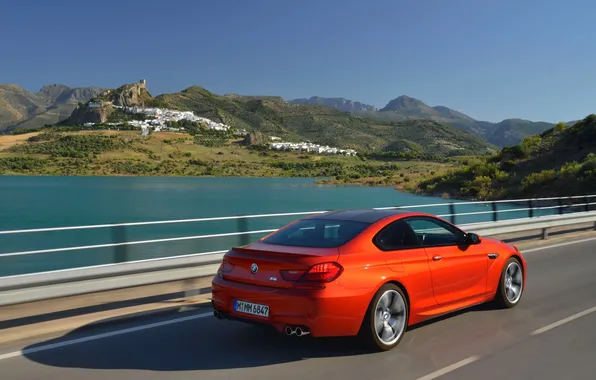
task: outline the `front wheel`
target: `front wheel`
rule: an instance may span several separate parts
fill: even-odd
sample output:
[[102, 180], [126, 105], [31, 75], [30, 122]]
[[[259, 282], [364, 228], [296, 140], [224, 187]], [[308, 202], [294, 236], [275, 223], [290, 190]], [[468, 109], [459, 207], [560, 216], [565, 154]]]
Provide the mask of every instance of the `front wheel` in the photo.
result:
[[373, 298], [363, 322], [360, 333], [361, 337], [366, 345], [378, 351], [386, 351], [391, 349], [398, 345], [406, 330], [409, 313], [407, 300], [402, 290], [394, 284], [384, 284], [378, 291]]
[[523, 271], [520, 262], [515, 258], [510, 258], [505, 264], [502, 273], [495, 299], [497, 305], [503, 308], [512, 308], [518, 304], [522, 296], [524, 283], [523, 282]]

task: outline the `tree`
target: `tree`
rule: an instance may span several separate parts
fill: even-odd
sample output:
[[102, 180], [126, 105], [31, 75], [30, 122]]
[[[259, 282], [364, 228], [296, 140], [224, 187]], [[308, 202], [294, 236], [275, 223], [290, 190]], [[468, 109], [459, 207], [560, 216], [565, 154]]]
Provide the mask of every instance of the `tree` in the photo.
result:
[[554, 131], [558, 132], [562, 132], [563, 131], [567, 128], [567, 124], [564, 122], [559, 122], [555, 125], [554, 130]]

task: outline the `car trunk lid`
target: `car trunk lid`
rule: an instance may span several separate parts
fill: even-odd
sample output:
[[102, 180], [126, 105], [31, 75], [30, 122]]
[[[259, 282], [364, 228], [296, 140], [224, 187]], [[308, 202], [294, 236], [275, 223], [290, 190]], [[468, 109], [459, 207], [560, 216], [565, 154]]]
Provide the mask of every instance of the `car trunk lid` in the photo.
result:
[[295, 281], [285, 281], [280, 271], [292, 270], [305, 271], [314, 265], [319, 263], [337, 260], [339, 254], [337, 248], [315, 248], [293, 247], [256, 243], [248, 247], [234, 247], [224, 257], [222, 266], [224, 270], [222, 276], [226, 280], [274, 288], [289, 288], [295, 285]]

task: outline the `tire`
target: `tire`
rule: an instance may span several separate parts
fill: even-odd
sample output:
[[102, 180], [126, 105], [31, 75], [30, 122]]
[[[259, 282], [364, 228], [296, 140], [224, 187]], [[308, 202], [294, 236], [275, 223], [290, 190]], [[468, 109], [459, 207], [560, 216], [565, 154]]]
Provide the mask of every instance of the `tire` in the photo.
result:
[[[376, 351], [387, 351], [392, 349], [399, 344], [405, 333], [407, 327], [409, 315], [409, 307], [407, 299], [403, 291], [396, 284], [385, 284], [378, 290], [370, 303], [362, 324], [359, 335], [363, 343], [368, 347]], [[386, 334], [382, 328], [388, 329]], [[376, 333], [378, 328], [381, 333]], [[382, 307], [384, 303], [387, 307]]]
[[[520, 301], [523, 294], [524, 279], [523, 278], [523, 269], [521, 263], [517, 259], [512, 257], [504, 264], [495, 298], [494, 300], [496, 305], [500, 308], [514, 308]], [[515, 287], [519, 289], [519, 293], [515, 293]]]

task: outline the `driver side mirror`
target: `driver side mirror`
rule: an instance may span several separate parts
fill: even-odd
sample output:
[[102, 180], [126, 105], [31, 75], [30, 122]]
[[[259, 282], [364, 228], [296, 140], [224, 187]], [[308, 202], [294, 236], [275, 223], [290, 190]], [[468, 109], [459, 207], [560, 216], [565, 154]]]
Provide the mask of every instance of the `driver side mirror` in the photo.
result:
[[467, 233], [465, 237], [465, 241], [467, 245], [468, 244], [473, 245], [480, 244], [481, 240], [480, 236], [474, 233]]

